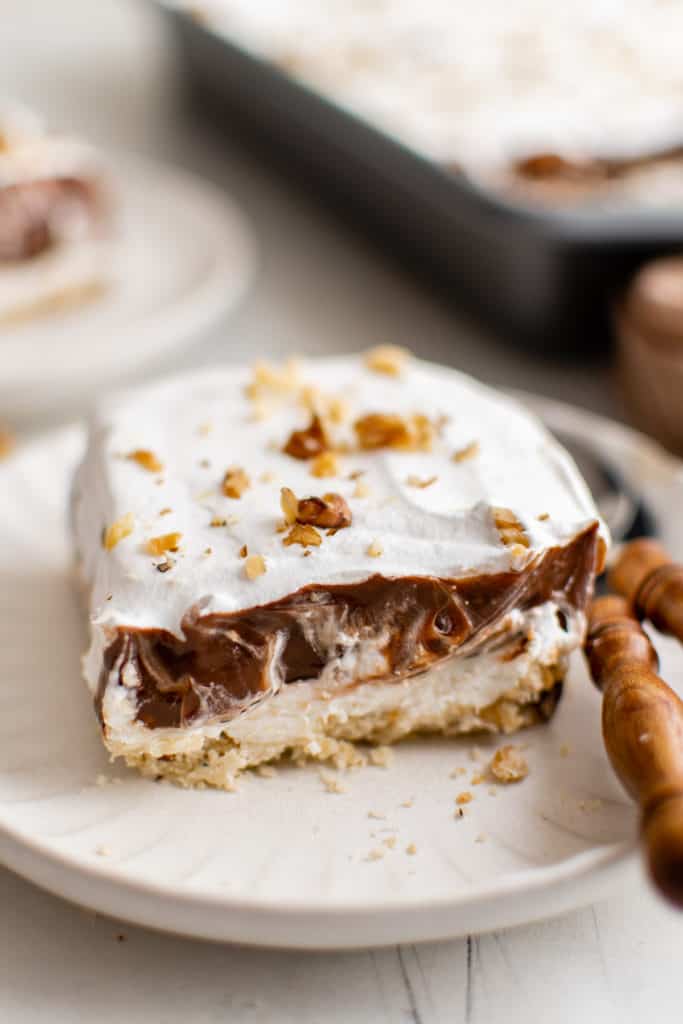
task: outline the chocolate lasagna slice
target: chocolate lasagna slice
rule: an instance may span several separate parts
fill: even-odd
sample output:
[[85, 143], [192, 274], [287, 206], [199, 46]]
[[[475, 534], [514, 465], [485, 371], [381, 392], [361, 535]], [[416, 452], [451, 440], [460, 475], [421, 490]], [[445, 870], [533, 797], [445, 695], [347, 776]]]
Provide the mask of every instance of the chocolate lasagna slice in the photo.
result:
[[48, 134], [31, 114], [15, 107], [0, 111], [0, 323], [71, 304], [97, 294], [105, 284], [111, 260], [108, 235], [111, 210], [111, 201], [99, 159], [90, 147], [79, 141]]
[[569, 654], [584, 638], [586, 604], [606, 548], [606, 530], [572, 461], [536, 420], [514, 402], [451, 370], [419, 361], [400, 350], [384, 347], [362, 356], [242, 368], [224, 367], [128, 392], [101, 407], [92, 422], [88, 449], [74, 484], [73, 515], [79, 570], [90, 607], [90, 646], [83, 664], [108, 750], [147, 774], [230, 788], [241, 770], [286, 755], [323, 759], [351, 757], [353, 741], [392, 742], [414, 732], [512, 731], [550, 717], [559, 697]]

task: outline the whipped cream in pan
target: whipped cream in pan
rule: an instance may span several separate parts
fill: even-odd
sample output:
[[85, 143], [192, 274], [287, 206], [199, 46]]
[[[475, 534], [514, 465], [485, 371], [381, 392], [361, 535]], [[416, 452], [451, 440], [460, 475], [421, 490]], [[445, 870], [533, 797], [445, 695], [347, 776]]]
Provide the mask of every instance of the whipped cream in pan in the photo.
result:
[[239, 0], [203, 0], [200, 10], [211, 26], [363, 117], [432, 159], [446, 163], [456, 161], [474, 172], [504, 164], [520, 155], [549, 149], [564, 153], [630, 156], [683, 141], [683, 65], [680, 58], [683, 12], [680, 4], [632, 0], [628, 4], [585, 0], [566, 5], [550, 5], [542, 0], [491, 0], [466, 7], [451, 0], [306, 0], [264, 0], [249, 4]]

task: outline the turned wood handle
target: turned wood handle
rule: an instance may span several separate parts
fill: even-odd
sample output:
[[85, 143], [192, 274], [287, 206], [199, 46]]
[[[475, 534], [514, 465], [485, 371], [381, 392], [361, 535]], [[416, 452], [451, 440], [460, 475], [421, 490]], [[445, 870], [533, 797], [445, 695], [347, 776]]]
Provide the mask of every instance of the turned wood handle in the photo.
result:
[[665, 549], [656, 541], [649, 539], [638, 539], [624, 546], [609, 576], [610, 586], [630, 602], [636, 615], [640, 618], [648, 618], [660, 632], [671, 634], [683, 642], [683, 566], [672, 562]]
[[683, 702], [656, 673], [658, 659], [649, 639], [632, 613], [631, 606], [625, 598], [610, 596], [596, 599], [590, 607], [586, 652], [593, 679], [603, 692], [602, 723], [604, 742], [611, 764], [624, 787], [639, 805], [641, 814], [641, 833], [651, 875], [659, 890], [677, 906], [683, 907]]

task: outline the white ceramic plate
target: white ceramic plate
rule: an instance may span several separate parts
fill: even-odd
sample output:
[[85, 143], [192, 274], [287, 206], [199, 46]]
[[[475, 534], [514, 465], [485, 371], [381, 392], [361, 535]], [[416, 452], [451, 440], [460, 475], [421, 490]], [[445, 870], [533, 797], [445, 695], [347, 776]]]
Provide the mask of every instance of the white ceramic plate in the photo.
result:
[[[0, 580], [0, 860], [48, 890], [87, 906], [141, 924], [208, 938], [284, 947], [341, 948], [437, 939], [501, 927], [552, 915], [601, 897], [633, 867], [635, 813], [615, 782], [603, 751], [599, 728], [599, 700], [577, 655], [558, 713], [550, 724], [521, 734], [515, 741], [526, 745], [531, 771], [525, 782], [489, 793], [488, 784], [472, 785], [471, 741], [420, 740], [398, 746], [393, 767], [366, 767], [342, 777], [348, 793], [327, 793], [316, 768], [278, 768], [275, 778], [247, 777], [237, 793], [186, 791], [149, 781], [108, 763], [79, 671], [79, 654], [84, 645], [83, 621], [71, 575], [65, 511], [68, 478], [83, 443], [78, 429], [33, 443], [0, 468]], [[679, 552], [683, 546], [675, 512], [683, 499], [680, 465], [638, 435], [588, 414], [546, 402], [537, 405], [552, 426], [599, 443], [646, 492], [660, 518], [664, 540]], [[683, 657], [675, 644], [662, 642], [663, 670], [668, 679], [683, 678]], [[454, 819], [455, 795], [465, 789], [475, 794], [462, 820]], [[499, 744], [480, 742], [486, 756]], [[467, 774], [451, 777], [459, 765]]]
[[0, 412], [4, 418], [33, 416], [64, 407], [92, 394], [94, 388], [111, 387], [199, 334], [237, 305], [252, 277], [255, 265], [255, 243], [243, 213], [219, 189], [183, 171], [131, 156], [113, 155], [107, 158], [117, 202], [117, 231], [111, 245], [111, 279], [102, 295], [79, 305], [0, 326]]

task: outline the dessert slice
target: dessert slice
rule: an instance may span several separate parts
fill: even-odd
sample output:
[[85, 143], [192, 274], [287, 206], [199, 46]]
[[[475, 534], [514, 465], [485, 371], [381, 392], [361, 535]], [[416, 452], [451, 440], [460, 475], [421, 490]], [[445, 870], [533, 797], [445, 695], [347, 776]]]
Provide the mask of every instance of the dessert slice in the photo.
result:
[[33, 116], [22, 110], [12, 108], [0, 113], [0, 324], [88, 298], [102, 290], [107, 277], [110, 260], [108, 233], [110, 203], [99, 161], [91, 148], [78, 141], [46, 134]]
[[586, 604], [606, 548], [606, 531], [573, 462], [536, 420], [515, 403], [451, 370], [415, 360], [399, 350], [384, 348], [362, 356], [249, 368], [224, 367], [128, 392], [98, 409], [74, 488], [73, 513], [79, 568], [90, 606], [90, 648], [83, 661], [108, 750], [148, 774], [229, 788], [240, 770], [282, 756], [344, 759], [356, 756], [349, 741], [392, 742], [414, 732], [512, 731], [550, 717], [559, 696], [569, 654], [584, 638]]

